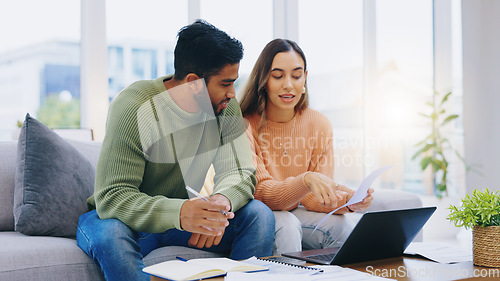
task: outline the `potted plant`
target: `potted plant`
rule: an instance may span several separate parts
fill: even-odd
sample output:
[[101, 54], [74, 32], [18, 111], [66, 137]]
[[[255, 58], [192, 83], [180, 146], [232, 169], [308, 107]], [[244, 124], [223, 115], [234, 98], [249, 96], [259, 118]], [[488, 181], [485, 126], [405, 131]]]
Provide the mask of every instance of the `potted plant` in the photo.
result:
[[500, 195], [499, 191], [491, 192], [487, 189], [480, 191], [476, 189], [471, 196], [467, 195], [461, 200], [462, 204], [458, 206], [449, 205], [450, 214], [446, 218], [451, 221], [458, 227], [464, 227], [468, 229], [472, 228], [473, 238], [473, 262], [475, 265], [492, 267], [500, 267]]
[[434, 188], [434, 193], [438, 198], [442, 198], [444, 195], [448, 195], [448, 188], [447, 190], [448, 181], [447, 177], [448, 173], [448, 153], [453, 152], [464, 162], [463, 157], [453, 148], [451, 143], [444, 133], [443, 128], [451, 121], [459, 117], [457, 114], [446, 114], [445, 106], [452, 92], [450, 92], [441, 97], [441, 94], [435, 91], [433, 97], [432, 101], [426, 104], [431, 108], [430, 114], [418, 113], [431, 121], [430, 122], [431, 132], [421, 141], [414, 145], [418, 147], [418, 151], [413, 155], [412, 160], [414, 160], [421, 155], [420, 166], [423, 172], [425, 170], [430, 166], [432, 169]]

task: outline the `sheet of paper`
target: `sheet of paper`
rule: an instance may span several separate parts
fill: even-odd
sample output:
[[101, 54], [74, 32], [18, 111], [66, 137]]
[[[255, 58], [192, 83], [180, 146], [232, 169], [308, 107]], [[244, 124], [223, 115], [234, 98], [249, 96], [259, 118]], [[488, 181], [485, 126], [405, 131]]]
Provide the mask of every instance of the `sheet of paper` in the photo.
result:
[[346, 206], [361, 202], [366, 196], [368, 190], [376, 179], [383, 173], [387, 170], [392, 167], [392, 165], [388, 165], [380, 168], [374, 171], [363, 180], [353, 196], [347, 203], [341, 206], [327, 214], [320, 220], [314, 229], [313, 232], [336, 211]]
[[374, 281], [395, 280], [376, 276], [363, 272], [348, 268], [344, 268], [339, 266], [334, 266], [314, 265], [309, 267], [324, 269], [324, 272], [311, 275], [293, 273], [284, 271], [274, 272], [271, 268], [269, 272], [246, 273], [236, 272], [229, 272], [225, 278], [225, 281], [274, 281], [278, 280], [295, 281], [328, 281], [332, 280], [339, 281]]
[[450, 245], [445, 243], [437, 242], [412, 242], [407, 248], [404, 253], [411, 255], [420, 255], [434, 261], [441, 263], [452, 263], [465, 262], [472, 261], [472, 252], [466, 250], [459, 247]]
[[321, 268], [324, 272], [310, 276], [311, 281], [320, 281], [318, 280], [325, 281], [331, 280], [340, 281], [374, 281], [391, 280], [395, 279], [391, 279], [379, 277], [363, 272], [348, 268], [345, 268], [338, 266], [315, 265], [310, 267]]
[[232, 272], [228, 272], [224, 280], [227, 281], [256, 281], [254, 280], [263, 281], [274, 281], [278, 280], [295, 281], [307, 281], [311, 280], [309, 275], [300, 274], [280, 273], [271, 274], [261, 273], [254, 273]]

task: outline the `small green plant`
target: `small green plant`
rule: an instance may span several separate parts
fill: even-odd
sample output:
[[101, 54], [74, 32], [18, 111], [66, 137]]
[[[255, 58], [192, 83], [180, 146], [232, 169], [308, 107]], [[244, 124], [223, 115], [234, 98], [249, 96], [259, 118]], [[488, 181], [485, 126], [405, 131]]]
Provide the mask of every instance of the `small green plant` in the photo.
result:
[[79, 99], [72, 99], [69, 101], [64, 101], [60, 99], [58, 95], [54, 94], [50, 94], [46, 99], [44, 104], [39, 108], [37, 115], [38, 120], [50, 128], [80, 128], [80, 103]]
[[485, 227], [490, 226], [500, 226], [500, 195], [499, 191], [491, 192], [487, 189], [480, 191], [475, 189], [472, 196], [467, 195], [462, 200], [462, 206], [456, 206], [450, 205], [449, 209], [450, 213], [447, 218], [447, 219], [451, 221], [458, 227], [464, 227], [467, 229], [477, 226]]
[[431, 107], [431, 112], [428, 114], [421, 113], [419, 114], [429, 119], [431, 124], [431, 132], [421, 141], [414, 145], [419, 148], [412, 158], [412, 160], [416, 159], [418, 156], [422, 156], [420, 163], [421, 168], [423, 172], [430, 164], [433, 172], [434, 192], [438, 198], [448, 194], [447, 186], [448, 182], [447, 176], [448, 174], [448, 167], [447, 152], [451, 151], [456, 153], [459, 158], [464, 161], [463, 157], [453, 148], [449, 139], [445, 137], [442, 131], [444, 126], [459, 116], [455, 114], [447, 115], [445, 108], [445, 105], [452, 92], [447, 93], [441, 99], [441, 95], [437, 92], [435, 92], [432, 101], [426, 104]]

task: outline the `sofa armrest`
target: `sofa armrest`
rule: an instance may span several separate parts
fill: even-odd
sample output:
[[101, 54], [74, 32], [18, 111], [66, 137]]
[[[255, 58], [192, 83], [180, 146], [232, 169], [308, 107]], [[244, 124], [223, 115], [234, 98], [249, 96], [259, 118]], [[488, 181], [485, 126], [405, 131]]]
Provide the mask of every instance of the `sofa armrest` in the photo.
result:
[[[354, 222], [357, 222], [361, 217], [363, 213], [373, 211], [380, 211], [400, 209], [417, 208], [422, 207], [423, 204], [419, 196], [415, 194], [409, 192], [397, 190], [377, 189], [373, 194], [373, 200], [371, 205], [365, 211], [353, 213], [351, 217]], [[417, 242], [421, 242], [423, 239], [423, 231], [421, 230], [413, 240], [413, 241]]]

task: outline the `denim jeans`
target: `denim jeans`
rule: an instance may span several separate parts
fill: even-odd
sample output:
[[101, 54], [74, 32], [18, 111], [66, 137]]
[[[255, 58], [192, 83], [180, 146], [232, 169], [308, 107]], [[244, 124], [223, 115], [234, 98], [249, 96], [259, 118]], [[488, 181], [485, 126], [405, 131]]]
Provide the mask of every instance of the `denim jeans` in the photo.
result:
[[276, 223], [275, 241], [273, 247], [273, 255], [279, 255], [286, 252], [292, 252], [304, 250], [318, 249], [336, 247], [340, 247], [345, 241], [354, 227], [354, 224], [348, 214], [344, 215], [332, 215], [313, 233], [314, 229], [318, 223], [326, 214], [306, 210], [303, 206], [300, 206], [290, 212], [284, 211], [273, 211]]
[[[135, 280], [150, 280], [150, 276], [142, 272], [144, 265], [142, 258], [155, 249], [166, 246], [188, 246], [188, 241], [191, 236], [190, 232], [172, 229], [162, 233], [147, 233], [134, 231], [118, 219], [109, 219], [101, 220], [95, 210], [80, 216], [77, 232], [77, 245], [86, 252], [103, 271], [106, 280]], [[253, 200], [235, 213], [235, 217], [230, 220], [219, 245], [202, 249], [208, 251], [229, 254], [230, 258], [238, 260], [255, 256], [259, 257], [271, 255], [273, 246], [275, 221], [271, 210], [264, 204], [257, 200]]]

